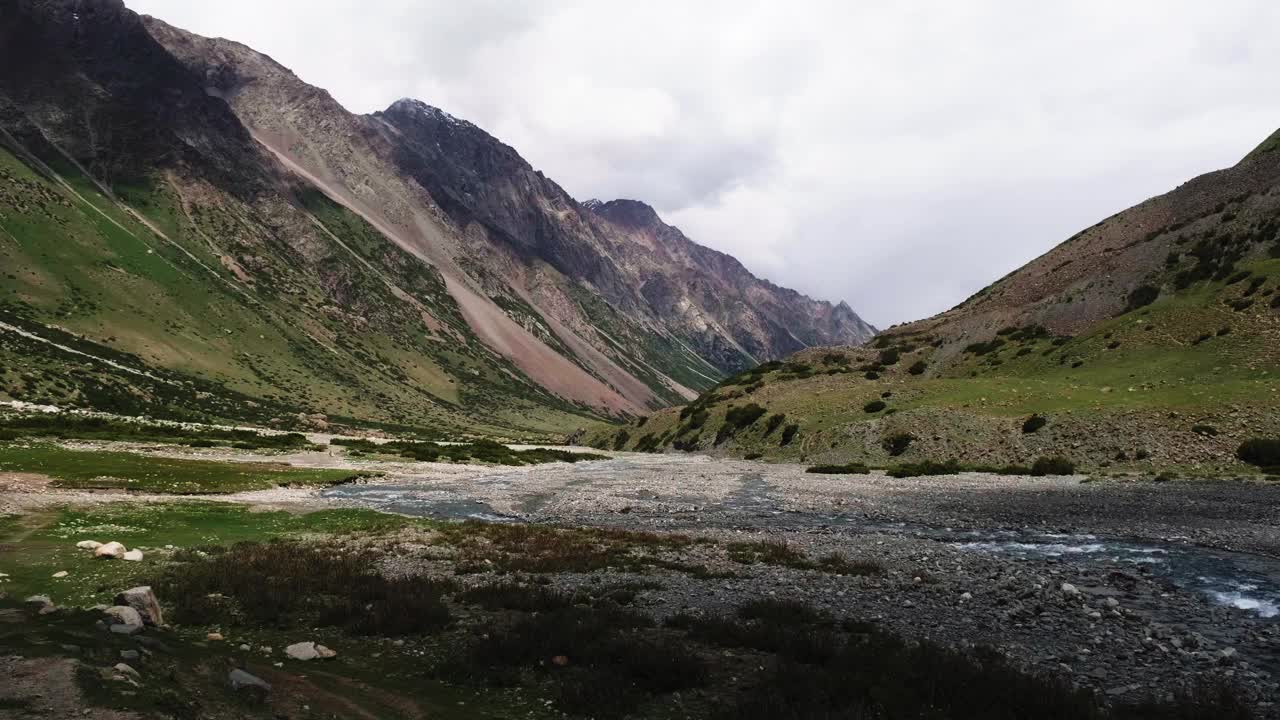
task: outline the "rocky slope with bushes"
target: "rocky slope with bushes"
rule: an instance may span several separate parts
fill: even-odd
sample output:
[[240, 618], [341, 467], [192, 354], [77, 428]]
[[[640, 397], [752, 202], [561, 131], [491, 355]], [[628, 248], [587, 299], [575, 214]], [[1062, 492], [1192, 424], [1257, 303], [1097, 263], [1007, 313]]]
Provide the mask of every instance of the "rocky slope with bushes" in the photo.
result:
[[642, 450], [665, 448], [796, 459], [829, 465], [856, 461], [884, 467], [908, 462], [953, 460], [972, 466], [1030, 465], [1038, 458], [1062, 456], [1089, 470], [1238, 475], [1267, 470], [1278, 462], [1242, 451], [1244, 442], [1280, 437], [1280, 156], [1270, 139], [1233, 167], [1205, 175], [1088, 228], [1039, 258], [936, 317], [887, 329], [864, 348], [813, 348], [734, 376], [683, 408], [660, 412], [624, 430], [600, 426], [588, 438], [597, 445]]

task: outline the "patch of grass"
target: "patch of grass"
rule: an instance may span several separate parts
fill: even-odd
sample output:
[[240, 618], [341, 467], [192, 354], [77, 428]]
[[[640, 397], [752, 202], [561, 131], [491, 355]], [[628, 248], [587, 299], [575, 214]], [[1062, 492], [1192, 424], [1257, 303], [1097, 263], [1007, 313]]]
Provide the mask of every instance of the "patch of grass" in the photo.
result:
[[460, 549], [460, 558], [456, 572], [526, 572], [531, 573], [592, 572], [609, 568], [638, 571], [667, 565], [660, 553], [687, 547], [696, 542], [688, 536], [595, 528], [561, 528], [539, 525], [466, 522], [443, 525], [439, 529], [443, 542]]
[[[471, 443], [445, 444], [432, 442], [394, 441], [379, 443], [362, 439], [348, 439], [336, 438], [332, 444], [346, 446], [356, 454], [366, 454], [398, 456], [424, 462], [484, 463], [515, 466], [557, 462], [574, 462], [608, 459], [604, 456], [591, 453], [578, 453], [552, 448], [534, 448], [522, 450], [515, 450], [501, 443], [488, 440], [479, 440]], [[631, 438], [625, 429], [618, 433], [613, 443], [614, 450], [621, 450]]]
[[730, 560], [742, 564], [761, 564], [788, 567], [799, 569], [812, 569], [816, 565], [806, 557], [804, 553], [791, 547], [782, 540], [765, 540], [763, 541], [749, 541], [729, 543], [726, 547]]
[[820, 465], [812, 466], [806, 469], [806, 473], [825, 474], [865, 474], [870, 472], [870, 468], [864, 464], [855, 462], [841, 465]]
[[1058, 456], [1042, 457], [1035, 460], [1030, 470], [1030, 474], [1034, 476], [1063, 475], [1071, 475], [1075, 473], [1076, 469], [1075, 463], [1068, 459]]
[[316, 447], [301, 433], [268, 433], [245, 429], [191, 428], [183, 426], [141, 422], [129, 422], [105, 418], [58, 414], [13, 416], [0, 419], [0, 434], [13, 439], [24, 437], [170, 443], [199, 447], [227, 446], [243, 449], [277, 449], [282, 450], [309, 449]]
[[479, 586], [467, 590], [456, 597], [459, 601], [483, 607], [489, 610], [514, 610], [524, 612], [544, 612], [572, 606], [572, 599], [569, 595], [539, 586], [532, 586], [511, 582], [505, 582]]
[[955, 474], [960, 472], [964, 469], [954, 460], [939, 462], [928, 460], [917, 463], [905, 463], [891, 467], [886, 470], [887, 474], [895, 478], [901, 478]]
[[300, 468], [274, 463], [244, 463], [158, 457], [118, 452], [72, 450], [45, 444], [0, 446], [0, 471], [41, 473], [56, 479], [55, 485], [60, 487], [90, 489], [124, 489], [145, 492], [173, 494], [221, 494], [288, 486], [329, 486], [354, 481], [371, 474], [344, 470]]
[[450, 612], [441, 599], [450, 586], [423, 578], [386, 578], [376, 573], [371, 556], [358, 552], [343, 552], [332, 547], [286, 542], [238, 543], [224, 551], [176, 564], [151, 583], [160, 597], [174, 606], [173, 620], [181, 624], [270, 626], [280, 629], [335, 626], [359, 635], [401, 635], [434, 632], [449, 624]]

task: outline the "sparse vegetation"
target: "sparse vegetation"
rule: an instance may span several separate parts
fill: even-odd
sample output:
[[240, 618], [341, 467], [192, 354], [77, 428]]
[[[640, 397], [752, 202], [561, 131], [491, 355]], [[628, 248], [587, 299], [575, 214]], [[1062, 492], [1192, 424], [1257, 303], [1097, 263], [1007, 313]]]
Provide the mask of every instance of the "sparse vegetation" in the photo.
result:
[[865, 474], [870, 472], [870, 468], [864, 464], [860, 463], [850, 463], [842, 465], [818, 465], [807, 468], [806, 472], [820, 474]]
[[[602, 455], [587, 453], [578, 453], [552, 448], [534, 448], [522, 450], [514, 450], [504, 444], [488, 440], [480, 440], [469, 443], [447, 444], [428, 442], [402, 441], [375, 442], [370, 440], [336, 438], [331, 444], [347, 447], [350, 455], [386, 455], [406, 458], [424, 462], [485, 463], [518, 466], [554, 462], [573, 462], [607, 459]], [[614, 450], [621, 450], [630, 440], [630, 434], [625, 430], [621, 430], [613, 441]]]
[[1076, 467], [1075, 463], [1065, 458], [1057, 456], [1039, 458], [1032, 464], [1030, 474], [1036, 476], [1059, 475], [1071, 475], [1075, 473]]
[[1244, 462], [1262, 468], [1275, 468], [1280, 467], [1280, 438], [1253, 438], [1242, 443], [1237, 450], [1237, 457]]

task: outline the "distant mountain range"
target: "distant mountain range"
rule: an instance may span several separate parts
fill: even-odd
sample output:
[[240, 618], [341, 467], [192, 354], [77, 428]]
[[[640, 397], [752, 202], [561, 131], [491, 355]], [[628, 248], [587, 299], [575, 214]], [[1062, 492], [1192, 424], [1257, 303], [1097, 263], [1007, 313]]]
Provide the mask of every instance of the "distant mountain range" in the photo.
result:
[[817, 301], [755, 277], [734, 258], [698, 245], [640, 201], [578, 202], [509, 147], [471, 123], [416, 100], [399, 100], [382, 112], [357, 116], [262, 53], [230, 40], [204, 38], [132, 12], [116, 0], [4, 0], [0, 39], [0, 299], [0, 394], [12, 399], [183, 417], [290, 423], [348, 422], [513, 436], [559, 434], [595, 418], [633, 416], [691, 399], [732, 373], [815, 346], [861, 344], [875, 332], [846, 305]]

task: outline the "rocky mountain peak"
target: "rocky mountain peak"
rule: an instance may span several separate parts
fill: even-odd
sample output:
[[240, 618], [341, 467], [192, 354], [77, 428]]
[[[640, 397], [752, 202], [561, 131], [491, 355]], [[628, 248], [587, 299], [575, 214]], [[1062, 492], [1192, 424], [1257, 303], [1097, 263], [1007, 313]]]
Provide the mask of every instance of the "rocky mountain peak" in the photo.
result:
[[638, 229], [654, 227], [663, 224], [654, 208], [641, 201], [629, 199], [617, 199], [605, 202], [597, 200], [589, 208], [598, 215], [613, 223], [624, 227]]

